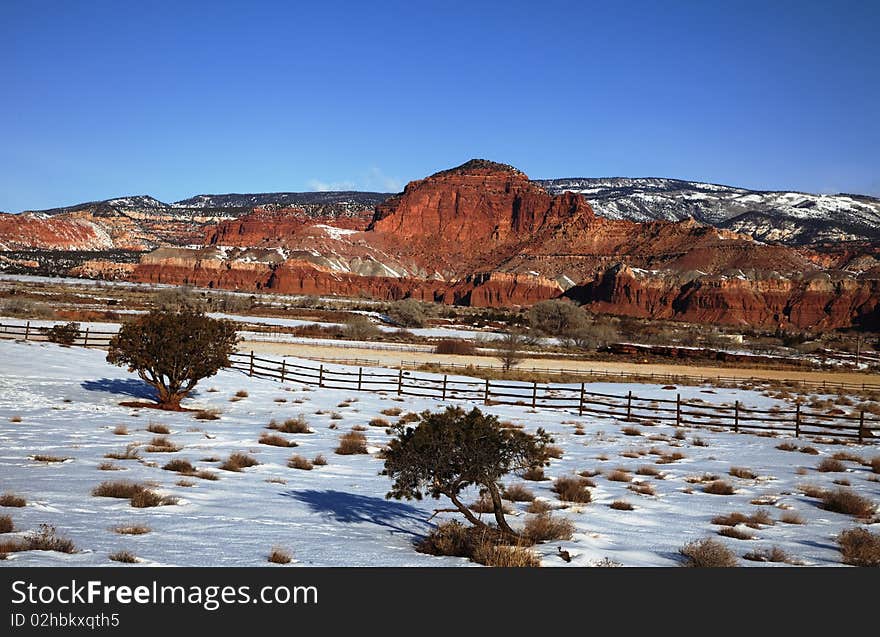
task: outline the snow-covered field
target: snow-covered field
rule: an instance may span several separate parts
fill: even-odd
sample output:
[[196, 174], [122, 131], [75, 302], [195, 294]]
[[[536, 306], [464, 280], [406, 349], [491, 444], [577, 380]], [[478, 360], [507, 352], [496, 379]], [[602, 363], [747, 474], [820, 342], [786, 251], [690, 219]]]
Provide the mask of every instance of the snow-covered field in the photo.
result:
[[[220, 409], [220, 420], [200, 421], [191, 413], [171, 413], [120, 406], [119, 402], [148, 397], [147, 388], [134, 375], [104, 362], [104, 352], [41, 343], [0, 342], [0, 492], [12, 492], [28, 500], [24, 508], [0, 507], [0, 515], [11, 515], [17, 531], [0, 536], [2, 541], [49, 523], [80, 548], [74, 555], [36, 551], [11, 553], [0, 565], [113, 565], [107, 555], [124, 549], [151, 565], [231, 566], [262, 565], [275, 545], [291, 551], [296, 565], [359, 566], [471, 566], [464, 558], [434, 557], [416, 553], [411, 542], [431, 529], [433, 509], [449, 506], [446, 501], [400, 502], [383, 498], [390, 484], [375, 453], [389, 439], [383, 427], [367, 427], [370, 455], [335, 455], [339, 435], [380, 416], [380, 410], [397, 407], [406, 412], [442, 408], [440, 400], [308, 387], [255, 378], [229, 370], [202, 382], [188, 406]], [[554, 513], [574, 521], [577, 531], [572, 540], [537, 545], [545, 566], [588, 566], [606, 557], [627, 566], [676, 566], [678, 548], [689, 540], [718, 535], [710, 519], [719, 514], [766, 510], [776, 522], [751, 531], [752, 541], [718, 537], [738, 554], [777, 545], [808, 566], [840, 564], [834, 536], [860, 522], [848, 516], [826, 511], [797, 489], [802, 484], [831, 488], [834, 480], [847, 479], [856, 493], [880, 501], [880, 483], [872, 481], [871, 469], [847, 460], [845, 473], [819, 473], [814, 469], [821, 459], [843, 450], [867, 459], [880, 455], [878, 447], [825, 445], [784, 439], [819, 449], [820, 456], [775, 449], [783, 439], [691, 429], [680, 442], [673, 427], [639, 425], [640, 435], [623, 435], [625, 423], [546, 409], [476, 405], [529, 430], [545, 426], [565, 453], [545, 470], [550, 478], [598, 469], [590, 504], [569, 506]], [[127, 500], [93, 497], [90, 491], [102, 481], [126, 479], [151, 484], [160, 492], [179, 498], [177, 505], [134, 509]], [[302, 414], [315, 433], [287, 435], [299, 445], [292, 450], [257, 443], [270, 419], [282, 420]], [[713, 402], [739, 399], [745, 406], [769, 409], [783, 402], [750, 391], [679, 387], [683, 398], [711, 397]], [[656, 495], [640, 495], [627, 488], [633, 483], [609, 481], [612, 469], [650, 466], [662, 471], [662, 478], [631, 476], [652, 486]], [[721, 476], [737, 488], [733, 495], [711, 495], [685, 480], [707, 473]], [[220, 477], [215, 481], [186, 477], [160, 468], [172, 458], [184, 458]], [[156, 422], [171, 428], [168, 438], [182, 449], [173, 453], [148, 452], [143, 448], [155, 435], [145, 429]], [[590, 387], [595, 391], [622, 394], [632, 387], [639, 395], [669, 397], [670, 391], [656, 385], [599, 384]], [[220, 461], [234, 452], [250, 453], [261, 463], [238, 473], [219, 470]], [[559, 507], [551, 481], [529, 482], [511, 475], [506, 484], [525, 484], [539, 498]], [[288, 468], [287, 461], [294, 452], [310, 459], [321, 453], [329, 463], [309, 471]], [[130, 443], [141, 445], [140, 459], [107, 461], [104, 454], [121, 451]], [[651, 449], [684, 452], [685, 459], [655, 466]], [[144, 524], [152, 530], [144, 535], [119, 535], [114, 526]], [[731, 466], [747, 467], [759, 477], [747, 480], [728, 475]], [[607, 505], [621, 498], [633, 504], [634, 511], [613, 510]], [[806, 524], [784, 524], [779, 517], [796, 511]], [[35, 453], [69, 458], [62, 463], [37, 462]], [[514, 526], [523, 524], [525, 504], [515, 504]], [[574, 557], [569, 565], [556, 556], [559, 545]], [[103, 462], [112, 462], [119, 470], [98, 470]], [[120, 424], [128, 429], [124, 436], [113, 432]], [[249, 396], [229, 401], [241, 389]], [[575, 422], [583, 426], [584, 435], [576, 435]], [[770, 504], [749, 504], [758, 497]], [[194, 486], [178, 486], [181, 478]]]

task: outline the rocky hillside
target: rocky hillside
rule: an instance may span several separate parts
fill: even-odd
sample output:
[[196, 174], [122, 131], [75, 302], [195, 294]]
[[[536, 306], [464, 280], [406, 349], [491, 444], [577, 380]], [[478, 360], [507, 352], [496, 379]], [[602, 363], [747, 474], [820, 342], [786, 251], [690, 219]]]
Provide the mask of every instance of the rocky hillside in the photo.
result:
[[234, 221], [223, 221], [206, 233], [205, 247], [195, 250], [160, 250], [144, 257], [130, 276], [138, 281], [188, 283], [211, 287], [310, 294], [364, 294], [383, 299], [411, 297], [430, 301], [481, 306], [522, 305], [565, 295], [596, 311], [637, 316], [774, 327], [823, 328], [880, 324], [880, 270], [876, 256], [859, 250], [836, 256], [755, 241], [752, 237], [687, 218], [683, 221], [652, 220], [641, 222], [597, 216], [583, 194], [564, 191], [554, 195], [511, 166], [476, 160], [408, 184], [404, 191], [378, 205], [368, 227], [347, 227], [313, 219], [294, 209], [258, 211]]
[[587, 197], [598, 215], [612, 219], [624, 219], [643, 222], [653, 220], [679, 221], [691, 218], [701, 222], [749, 235], [758, 240], [800, 246], [852, 240], [880, 240], [880, 199], [858, 195], [820, 195], [782, 191], [756, 191], [720, 185], [660, 178], [569, 178], [537, 181], [551, 193], [578, 192]]

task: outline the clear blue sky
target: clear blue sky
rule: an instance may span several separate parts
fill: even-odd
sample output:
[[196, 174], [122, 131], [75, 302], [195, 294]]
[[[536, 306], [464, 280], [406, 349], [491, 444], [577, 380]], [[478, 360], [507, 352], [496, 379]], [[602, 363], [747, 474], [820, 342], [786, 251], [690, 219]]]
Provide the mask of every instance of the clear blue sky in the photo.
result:
[[574, 176], [668, 176], [763, 188], [880, 193], [880, 1], [790, 2], [349, 2], [61, 2], [1, 0], [0, 15], [0, 210], [36, 209], [120, 195], [148, 193], [168, 202], [199, 193], [309, 190], [336, 187], [395, 191], [408, 181], [478, 156], [513, 164], [534, 178]]

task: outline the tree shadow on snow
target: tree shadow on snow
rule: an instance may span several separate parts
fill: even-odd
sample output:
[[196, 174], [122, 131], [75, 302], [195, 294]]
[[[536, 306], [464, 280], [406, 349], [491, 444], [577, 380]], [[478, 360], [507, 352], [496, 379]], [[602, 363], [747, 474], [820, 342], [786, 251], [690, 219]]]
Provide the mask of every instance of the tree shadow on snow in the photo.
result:
[[432, 527], [426, 520], [425, 512], [407, 504], [388, 501], [384, 499], [331, 490], [322, 491], [316, 490], [305, 490], [303, 491], [289, 491], [282, 494], [307, 504], [313, 512], [327, 515], [340, 522], [347, 523], [358, 523], [367, 522], [388, 528], [395, 532], [400, 532], [422, 538]]
[[123, 379], [103, 378], [96, 380], [88, 380], [81, 383], [81, 387], [88, 391], [95, 391], [128, 396], [144, 399], [157, 400], [157, 395], [153, 387], [139, 379]]

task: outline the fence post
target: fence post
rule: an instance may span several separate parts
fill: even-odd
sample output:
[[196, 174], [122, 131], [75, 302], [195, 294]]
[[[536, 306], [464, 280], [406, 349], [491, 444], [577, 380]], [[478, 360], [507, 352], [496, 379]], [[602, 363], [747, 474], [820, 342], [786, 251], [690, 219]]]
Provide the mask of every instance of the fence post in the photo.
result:
[[734, 430], [737, 434], [739, 431], [739, 407], [740, 403], [738, 400], [735, 402], [734, 423]]
[[283, 384], [285, 381], [286, 367], [286, 359], [282, 359], [281, 366], [281, 373], [280, 382]]
[[447, 386], [447, 376], [445, 373], [443, 377], [442, 394], [442, 399], [444, 402], [446, 398]]
[[399, 368], [398, 383], [397, 394], [400, 395], [402, 394], [402, 390], [403, 372], [402, 368], [403, 367]]
[[30, 321], [27, 321], [26, 325], [26, 329], [24, 339], [25, 340], [27, 341], [29, 337], [30, 327]]
[[86, 347], [88, 346], [89, 329], [88, 325], [85, 330], [83, 346]]
[[796, 438], [799, 438], [800, 434], [800, 403], [796, 403], [795, 426], [795, 430]]
[[318, 383], [319, 387], [323, 387], [323, 381], [324, 367], [322, 363], [319, 367], [319, 381]]
[[632, 390], [628, 390], [627, 401], [627, 412], [626, 416], [628, 422], [631, 418], [631, 414], [632, 396]]
[[864, 440], [864, 411], [860, 411], [859, 423], [858, 438], [860, 445]]
[[533, 388], [531, 405], [532, 409], [536, 408], [537, 381], [533, 381]]
[[676, 426], [681, 426], [681, 401], [680, 394], [676, 394]]
[[583, 415], [584, 402], [585, 396], [585, 384], [581, 383], [579, 403], [579, 416]]
[[362, 367], [359, 367], [358, 376], [357, 391], [361, 391], [362, 389], [362, 378], [363, 372]]
[[488, 376], [485, 380], [484, 399], [484, 405], [488, 405], [489, 403], [490, 382]]

